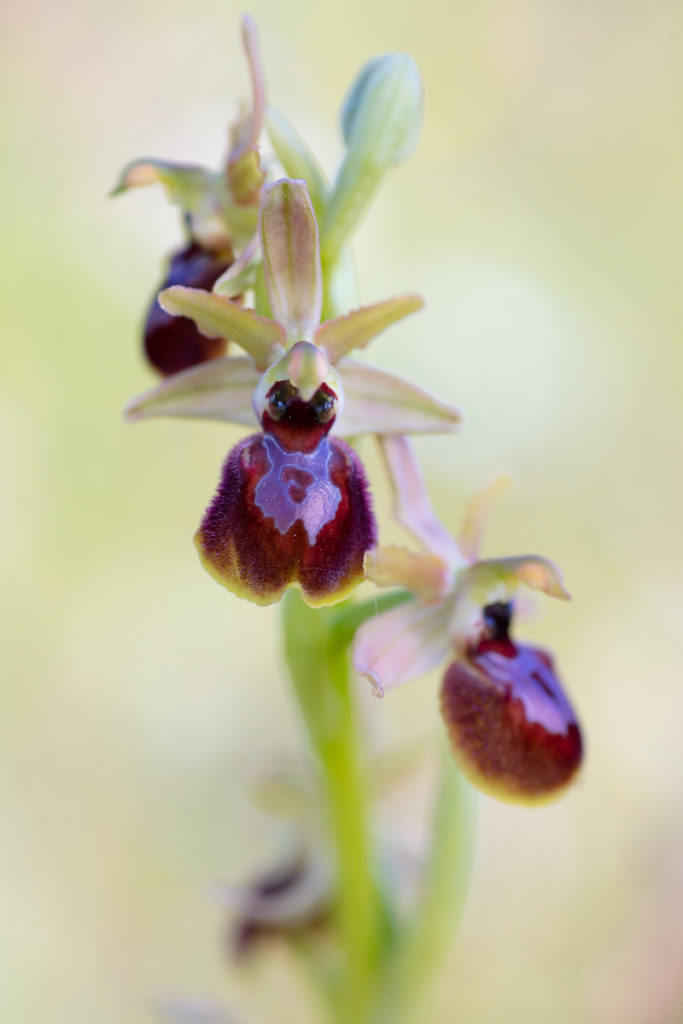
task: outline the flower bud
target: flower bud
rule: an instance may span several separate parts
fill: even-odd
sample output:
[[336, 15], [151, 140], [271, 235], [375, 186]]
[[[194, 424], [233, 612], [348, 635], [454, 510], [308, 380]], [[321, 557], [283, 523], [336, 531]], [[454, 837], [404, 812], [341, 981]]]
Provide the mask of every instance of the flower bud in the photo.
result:
[[441, 708], [457, 763], [473, 784], [500, 799], [537, 804], [558, 795], [574, 777], [581, 763], [582, 739], [576, 717], [557, 676], [551, 656], [543, 650], [523, 644], [516, 644], [509, 636], [510, 604], [493, 604], [484, 609], [484, 628], [481, 638], [469, 648], [466, 658], [451, 663], [442, 682]]
[[361, 70], [351, 87], [344, 102], [341, 118], [347, 150], [338, 173], [322, 225], [321, 245], [326, 262], [331, 263], [357, 224], [386, 172], [409, 155], [416, 145], [422, 123], [422, 88], [418, 69], [411, 57], [402, 53], [392, 53], [372, 59]]
[[[227, 343], [223, 338], [208, 338], [200, 332], [193, 321], [188, 318], [171, 316], [160, 307], [156, 293], [146, 318], [144, 328], [144, 349], [149, 363], [160, 373], [167, 376], [225, 354]], [[231, 258], [214, 253], [192, 242], [185, 248], [173, 254], [166, 280], [161, 285], [157, 292], [173, 285], [182, 285], [211, 290], [214, 283], [232, 263]]]

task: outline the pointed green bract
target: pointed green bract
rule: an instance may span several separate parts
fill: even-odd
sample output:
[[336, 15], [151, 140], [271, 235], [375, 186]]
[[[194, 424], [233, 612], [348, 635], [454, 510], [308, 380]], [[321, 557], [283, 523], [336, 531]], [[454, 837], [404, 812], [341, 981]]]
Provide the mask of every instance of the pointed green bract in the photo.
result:
[[424, 301], [419, 295], [408, 294], [354, 310], [348, 314], [325, 322], [315, 332], [315, 342], [324, 349], [330, 362], [335, 364], [353, 349], [364, 348], [373, 338], [395, 322], [423, 307]]
[[319, 219], [324, 213], [330, 193], [330, 186], [315, 156], [294, 127], [280, 110], [270, 105], [266, 115], [266, 129], [275, 153], [287, 176], [292, 179], [301, 179], [306, 181], [310, 198], [316, 215]]
[[347, 360], [341, 365], [340, 370], [345, 397], [344, 411], [335, 425], [335, 432], [338, 436], [351, 437], [364, 433], [372, 433], [380, 435], [397, 435], [421, 433], [452, 433], [458, 430], [462, 421], [462, 414], [457, 407], [443, 403], [415, 385], [396, 376], [363, 363]]
[[261, 209], [261, 240], [265, 280], [273, 316], [284, 326], [290, 344], [302, 340], [312, 341], [314, 331], [320, 321], [322, 301], [322, 286], [317, 223], [305, 182], [286, 179], [264, 186]]
[[281, 324], [257, 314], [220, 295], [202, 290], [180, 286], [174, 286], [159, 293], [158, 300], [164, 310], [174, 316], [184, 316], [194, 321], [200, 331], [208, 337], [223, 337], [237, 344], [251, 356], [257, 369], [265, 370], [282, 353], [285, 335]]
[[251, 359], [244, 357], [224, 357], [211, 360], [167, 378], [154, 388], [132, 399], [124, 411], [125, 417], [131, 421], [157, 416], [171, 416], [220, 420], [254, 427], [257, 421], [252, 407], [252, 397], [260, 377]]
[[325, 264], [331, 263], [356, 226], [385, 174], [392, 166], [404, 159], [415, 148], [422, 121], [422, 89], [418, 70], [412, 58], [406, 54], [397, 53], [375, 58], [362, 69], [349, 91], [342, 110], [342, 124], [347, 150], [336, 178], [326, 214], [321, 225], [321, 246]]

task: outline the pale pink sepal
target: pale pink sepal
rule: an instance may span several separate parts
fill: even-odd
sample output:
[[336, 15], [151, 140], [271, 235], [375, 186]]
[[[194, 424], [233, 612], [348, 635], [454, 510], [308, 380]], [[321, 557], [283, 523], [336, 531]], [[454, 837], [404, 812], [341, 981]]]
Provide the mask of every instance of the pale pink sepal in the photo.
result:
[[453, 569], [461, 567], [465, 562], [455, 540], [437, 517], [432, 507], [421, 470], [407, 438], [400, 436], [383, 436], [378, 439], [387, 468], [394, 497], [394, 516], [424, 547], [441, 557]]
[[315, 331], [315, 340], [325, 351], [329, 360], [333, 365], [354, 349], [362, 349], [377, 335], [395, 322], [423, 307], [425, 302], [419, 295], [407, 294], [354, 310], [348, 314], [325, 322]]
[[220, 420], [256, 427], [257, 423], [252, 406], [252, 396], [261, 376], [248, 357], [222, 357], [207, 361], [189, 369], [168, 377], [152, 389], [132, 399], [124, 411], [125, 418], [135, 420], [156, 416], [174, 416]]
[[273, 316], [285, 327], [288, 340], [293, 343], [300, 340], [312, 341], [314, 331], [320, 321], [322, 301], [322, 283], [317, 223], [305, 181], [283, 179], [263, 187], [260, 227], [265, 281]]
[[369, 365], [346, 359], [339, 368], [346, 401], [343, 413], [335, 425], [334, 431], [338, 436], [351, 437], [364, 433], [371, 433], [380, 435], [432, 433], [451, 433], [458, 430], [462, 421], [462, 414], [457, 407], [441, 402], [412, 383]]
[[415, 552], [396, 545], [390, 545], [372, 549], [364, 556], [364, 575], [379, 587], [398, 586], [409, 590], [426, 601], [443, 600], [452, 584], [453, 575], [448, 566], [438, 555], [425, 552]]
[[422, 604], [413, 600], [383, 613], [374, 619], [368, 619], [356, 632], [353, 647], [353, 668], [369, 680], [378, 696], [383, 696], [386, 691], [405, 684], [426, 673], [448, 657], [450, 649], [449, 624], [453, 611], [453, 600], [431, 604]]
[[468, 561], [474, 561], [479, 554], [490, 515], [495, 505], [512, 489], [512, 479], [508, 473], [501, 473], [473, 496], [466, 506], [461, 527], [458, 533], [457, 539], [461, 551]]
[[266, 370], [284, 351], [285, 333], [281, 325], [270, 319], [257, 315], [253, 310], [242, 308], [239, 304], [220, 295], [203, 290], [177, 285], [161, 291], [158, 296], [159, 303], [164, 310], [174, 316], [184, 316], [194, 321], [199, 331], [209, 337], [221, 337], [233, 342], [245, 350], [251, 357], [257, 369]]

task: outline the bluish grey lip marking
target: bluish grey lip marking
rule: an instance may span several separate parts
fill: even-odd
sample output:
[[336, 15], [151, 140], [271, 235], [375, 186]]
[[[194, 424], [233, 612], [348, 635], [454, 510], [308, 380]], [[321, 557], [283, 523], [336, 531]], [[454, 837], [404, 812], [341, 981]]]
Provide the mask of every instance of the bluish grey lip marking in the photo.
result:
[[324, 436], [315, 450], [311, 453], [289, 452], [283, 450], [275, 438], [266, 434], [263, 439], [270, 467], [255, 488], [254, 496], [255, 502], [265, 517], [273, 520], [276, 528], [281, 534], [285, 534], [298, 519], [302, 521], [307, 533], [309, 545], [314, 545], [321, 529], [335, 518], [341, 499], [340, 489], [331, 482], [329, 475], [329, 464], [332, 452], [329, 440]]

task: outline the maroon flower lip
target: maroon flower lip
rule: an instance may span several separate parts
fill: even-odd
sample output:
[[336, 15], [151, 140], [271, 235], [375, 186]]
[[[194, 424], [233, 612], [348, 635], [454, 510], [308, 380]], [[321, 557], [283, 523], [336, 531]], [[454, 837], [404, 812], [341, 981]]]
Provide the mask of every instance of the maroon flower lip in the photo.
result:
[[[146, 317], [143, 332], [145, 354], [150, 365], [165, 377], [225, 354], [228, 342], [221, 338], [209, 338], [199, 332], [194, 322], [187, 317], [172, 317], [159, 306], [156, 293]], [[157, 292], [174, 285], [190, 286], [210, 291], [216, 281], [232, 264], [232, 258], [206, 250], [194, 241], [172, 255], [167, 277], [160, 286]]]
[[464, 772], [477, 785], [495, 795], [525, 802], [537, 802], [550, 798], [570, 782], [578, 770], [582, 757], [582, 737], [575, 714], [558, 678], [552, 657], [545, 651], [525, 644], [516, 644], [509, 635], [511, 608], [510, 604], [494, 604], [484, 609], [484, 634], [468, 651], [466, 659], [455, 661], [446, 671], [441, 692], [441, 706], [456, 760]]
[[334, 391], [323, 387], [306, 403], [290, 385], [275, 384], [268, 393], [268, 410], [263, 417], [264, 434], [248, 437], [231, 451], [224, 465], [219, 488], [206, 513], [196, 539], [203, 562], [214, 577], [231, 591], [265, 605], [278, 600], [288, 585], [297, 584], [310, 604], [323, 604], [340, 599], [362, 579], [364, 554], [376, 543], [376, 528], [364, 469], [357, 455], [344, 441], [326, 437], [334, 419]]

